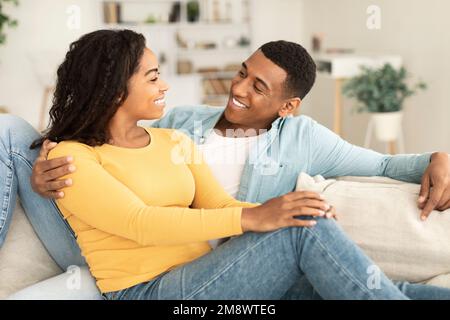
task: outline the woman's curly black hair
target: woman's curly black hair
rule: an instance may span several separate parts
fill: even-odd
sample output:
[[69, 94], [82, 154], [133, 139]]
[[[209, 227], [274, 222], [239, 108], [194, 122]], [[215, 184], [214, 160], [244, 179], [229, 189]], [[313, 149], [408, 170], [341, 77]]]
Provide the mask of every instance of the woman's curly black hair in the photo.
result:
[[145, 47], [145, 39], [143, 35], [130, 30], [99, 30], [87, 34], [71, 44], [63, 62], [57, 70], [57, 81], [50, 111], [50, 121], [48, 127], [41, 138], [33, 142], [31, 149], [41, 146], [45, 139], [57, 142], [68, 140], [74, 140], [92, 146], [98, 146], [107, 142], [109, 138], [108, 124], [120, 105], [124, 102], [128, 95], [127, 85], [128, 81], [137, 70]]

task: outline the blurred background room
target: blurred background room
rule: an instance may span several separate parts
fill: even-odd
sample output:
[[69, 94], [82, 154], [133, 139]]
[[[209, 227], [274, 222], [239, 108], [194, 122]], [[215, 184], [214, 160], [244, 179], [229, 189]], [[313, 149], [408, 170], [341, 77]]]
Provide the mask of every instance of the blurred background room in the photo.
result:
[[[70, 43], [86, 33], [103, 28], [128, 28], [143, 33], [150, 48], [158, 55], [163, 78], [172, 86], [166, 99], [168, 108], [179, 105], [207, 104], [214, 106], [225, 106], [230, 83], [241, 63], [264, 42], [282, 39], [301, 43], [315, 58], [318, 68], [318, 77], [314, 88], [304, 101], [299, 112], [312, 117], [354, 144], [369, 147], [380, 152], [403, 153], [419, 153], [438, 150], [450, 152], [450, 59], [450, 21], [447, 16], [450, 11], [450, 1], [446, 0], [131, 0], [110, 1], [89, 0], [0, 0], [0, 112], [7, 112], [23, 117], [39, 130], [46, 128], [57, 66], [61, 63]], [[361, 66], [369, 68], [363, 73]]]

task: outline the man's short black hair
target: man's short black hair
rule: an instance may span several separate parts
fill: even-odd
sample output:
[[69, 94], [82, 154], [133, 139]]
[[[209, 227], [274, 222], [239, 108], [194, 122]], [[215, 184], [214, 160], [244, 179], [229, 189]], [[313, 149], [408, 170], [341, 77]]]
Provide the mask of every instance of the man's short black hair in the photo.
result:
[[265, 43], [259, 48], [266, 58], [270, 59], [274, 63], [286, 71], [287, 75], [285, 84], [287, 91], [287, 95], [292, 96], [297, 96], [302, 99], [304, 98], [311, 89], [315, 81], [316, 75], [316, 65], [309, 53], [299, 44], [282, 40]]

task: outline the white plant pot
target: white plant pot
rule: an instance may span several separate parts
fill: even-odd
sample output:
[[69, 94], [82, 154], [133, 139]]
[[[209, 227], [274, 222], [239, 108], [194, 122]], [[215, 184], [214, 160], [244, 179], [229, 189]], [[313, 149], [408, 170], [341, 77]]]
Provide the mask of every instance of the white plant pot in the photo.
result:
[[402, 110], [397, 112], [372, 113], [372, 117], [375, 125], [375, 133], [378, 140], [385, 142], [397, 140], [400, 134], [400, 133], [403, 114]]

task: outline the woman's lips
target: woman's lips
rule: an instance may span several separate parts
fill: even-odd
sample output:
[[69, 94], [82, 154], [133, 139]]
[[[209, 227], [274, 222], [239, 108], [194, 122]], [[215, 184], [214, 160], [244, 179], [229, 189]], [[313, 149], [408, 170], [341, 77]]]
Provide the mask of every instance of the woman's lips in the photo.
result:
[[159, 106], [165, 105], [165, 97], [158, 99], [153, 102], [157, 105], [161, 105]]

